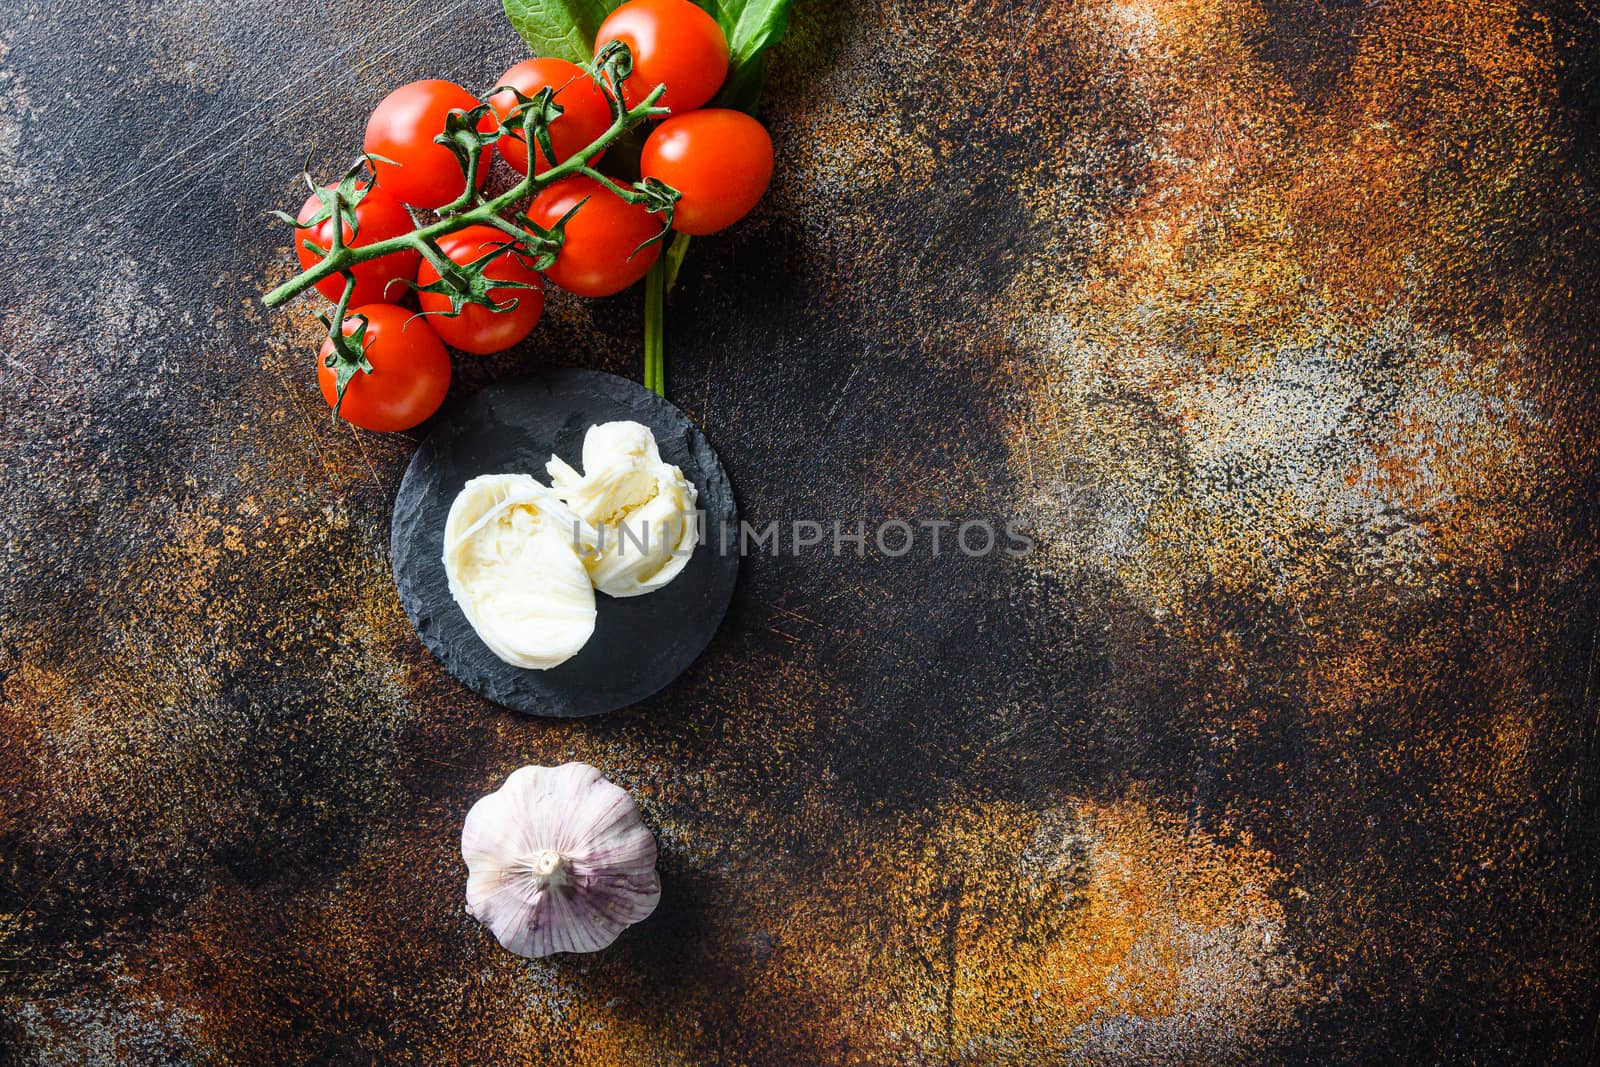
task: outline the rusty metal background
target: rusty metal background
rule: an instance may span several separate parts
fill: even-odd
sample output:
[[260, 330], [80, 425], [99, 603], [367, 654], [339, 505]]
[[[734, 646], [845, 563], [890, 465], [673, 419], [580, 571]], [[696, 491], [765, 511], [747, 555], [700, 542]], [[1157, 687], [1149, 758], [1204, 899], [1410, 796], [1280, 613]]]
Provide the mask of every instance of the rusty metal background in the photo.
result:
[[[477, 701], [427, 657], [396, 602], [386, 557], [388, 506], [415, 437], [360, 435], [332, 423], [313, 385], [311, 306], [267, 314], [256, 295], [292, 269], [284, 236], [261, 210], [296, 205], [300, 161], [331, 175], [357, 147], [367, 110], [394, 83], [436, 75], [484, 88], [521, 53], [493, 1], [9, 0], [0, 24], [0, 1046], [14, 1064], [955, 1064], [1593, 1061], [1597, 1043], [1597, 361], [1600, 44], [1588, 9], [1501, 0], [1254, 3], [1244, 0], [802, 2], [768, 82], [779, 174], [760, 212], [727, 236], [696, 242], [670, 307], [669, 390], [722, 452], [751, 520], [996, 517], [1027, 522], [1040, 543], [1029, 557], [752, 557], [724, 632], [679, 685], [646, 705], [593, 722], [530, 722]], [[635, 792], [663, 847], [661, 910], [603, 955], [527, 963], [503, 953], [463, 912], [458, 832], [466, 808], [522, 762], [586, 759]], [[458, 393], [533, 367], [579, 365], [637, 375], [641, 301], [636, 293], [595, 303], [558, 298], [531, 342], [504, 358], [458, 360]]]

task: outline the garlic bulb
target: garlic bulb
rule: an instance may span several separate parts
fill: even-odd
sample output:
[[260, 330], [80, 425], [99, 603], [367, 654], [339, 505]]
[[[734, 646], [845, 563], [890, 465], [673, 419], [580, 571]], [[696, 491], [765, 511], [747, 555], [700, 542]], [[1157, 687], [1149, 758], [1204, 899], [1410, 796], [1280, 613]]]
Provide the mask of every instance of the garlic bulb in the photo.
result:
[[582, 648], [595, 629], [594, 592], [580, 554], [594, 535], [551, 490], [524, 474], [482, 475], [467, 482], [452, 504], [444, 533], [444, 562], [450, 591], [481, 640], [502, 660], [523, 668], [548, 669], [568, 660]]
[[660, 886], [656, 871], [657, 845], [628, 793], [608, 781], [592, 766], [574, 762], [555, 767], [525, 766], [513, 772], [501, 789], [478, 800], [466, 817], [462, 835], [462, 855], [468, 867], [467, 911], [493, 933], [503, 947], [523, 957], [541, 957], [557, 952], [594, 952], [611, 944], [624, 928], [649, 916], [659, 902]]
[[582, 448], [583, 474], [554, 455], [546, 466], [553, 489], [579, 517], [595, 528], [598, 550], [584, 559], [595, 588], [614, 597], [632, 597], [666, 586], [684, 568], [699, 539], [696, 517], [697, 490], [679, 468], [663, 461], [650, 428], [635, 422], [619, 421], [590, 426]]

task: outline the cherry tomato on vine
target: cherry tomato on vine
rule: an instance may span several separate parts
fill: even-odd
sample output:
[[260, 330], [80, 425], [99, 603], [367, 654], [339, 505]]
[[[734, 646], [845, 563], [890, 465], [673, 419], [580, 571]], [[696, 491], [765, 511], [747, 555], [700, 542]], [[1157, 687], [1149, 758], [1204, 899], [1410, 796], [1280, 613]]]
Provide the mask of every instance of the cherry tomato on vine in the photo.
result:
[[[421, 256], [415, 249], [404, 249], [358, 264], [350, 268], [356, 282], [349, 307], [401, 299], [408, 288], [403, 282], [414, 277]], [[412, 219], [400, 202], [378, 189], [369, 189], [354, 210], [357, 222], [356, 233], [347, 223], [343, 228], [343, 239], [350, 247], [359, 248], [408, 233], [413, 229]], [[331, 245], [334, 220], [330, 216], [318, 225], [295, 230], [295, 250], [302, 269], [309, 270], [320, 262]], [[333, 275], [315, 284], [318, 292], [335, 303], [341, 298], [345, 285], [343, 275]], [[317, 214], [323, 205], [314, 194], [306, 202], [297, 216], [302, 224]], [[322, 254], [314, 253], [303, 245], [308, 239], [322, 249]], [[366, 183], [358, 183], [358, 188], [366, 188]]]
[[677, 189], [682, 194], [675, 207], [673, 229], [691, 235], [710, 234], [730, 226], [750, 212], [768, 188], [773, 168], [772, 140], [758, 121], [737, 110], [707, 109], [667, 118], [650, 134], [642, 150], [640, 165], [642, 175], [656, 178]]
[[[610, 104], [590, 75], [576, 64], [554, 57], [528, 59], [507, 70], [495, 84], [512, 86], [529, 98], [548, 85], [554, 92], [556, 102], [564, 112], [550, 124], [550, 135], [557, 162], [562, 162], [604, 134], [611, 124]], [[495, 144], [505, 161], [520, 173], [527, 174], [529, 150], [523, 142], [520, 123], [505, 123], [517, 103], [516, 96], [504, 91], [488, 99], [506, 130]], [[535, 173], [543, 173], [552, 167], [542, 150], [534, 145]], [[589, 160], [593, 163], [600, 159], [598, 153]]]
[[624, 41], [632, 53], [635, 69], [624, 85], [624, 99], [633, 107], [660, 83], [667, 87], [658, 104], [680, 114], [699, 107], [715, 97], [727, 76], [730, 50], [725, 34], [714, 18], [690, 0], [629, 0], [603, 20], [596, 37], [596, 51], [614, 39]]
[[[438, 293], [418, 292], [419, 302], [429, 324], [446, 344], [470, 353], [487, 354], [505, 350], [527, 337], [539, 319], [543, 308], [543, 280], [526, 259], [513, 252], [504, 252], [484, 267], [484, 275], [491, 280], [527, 283], [536, 288], [491, 288], [488, 295], [495, 302], [517, 301], [515, 309], [497, 312], [478, 304], [465, 304], [458, 315], [450, 316], [451, 298]], [[456, 264], [468, 264], [504, 246], [509, 238], [505, 233], [491, 226], [470, 226], [438, 239], [439, 248]], [[418, 270], [417, 283], [424, 285], [439, 281], [439, 272], [425, 259]]]
[[[431, 416], [441, 405], [449, 386], [451, 367], [447, 351], [426, 320], [399, 306], [380, 303], [366, 305], [351, 311], [342, 328], [347, 336], [356, 330], [358, 314], [368, 320], [362, 349], [374, 369], [369, 373], [357, 372], [347, 385], [340, 413], [344, 419], [364, 429], [387, 432], [412, 428]], [[321, 391], [332, 408], [336, 399], [336, 377], [325, 361], [332, 351], [332, 339], [324, 342], [318, 358], [318, 378]]]
[[[456, 108], [465, 111], [480, 105], [476, 97], [460, 86], [444, 80], [421, 80], [400, 87], [385, 97], [370, 117], [364, 138], [364, 151], [393, 161], [376, 163], [374, 169], [378, 187], [403, 202], [419, 208], [434, 209], [445, 206], [461, 196], [466, 186], [460, 163], [449, 149], [434, 142], [434, 137], [443, 132], [447, 114]], [[481, 152], [476, 178], [480, 188], [489, 170], [488, 152]], [[485, 115], [478, 128], [487, 131], [496, 128], [493, 115]]]
[[639, 246], [661, 232], [661, 220], [640, 205], [626, 202], [597, 181], [582, 175], [562, 179], [545, 188], [530, 204], [526, 214], [532, 222], [548, 230], [553, 228], [569, 211], [579, 208], [566, 224], [564, 244], [553, 265], [544, 272], [552, 283], [577, 295], [589, 297], [609, 296], [637, 282], [647, 273], [660, 254], [660, 241], [640, 250]]

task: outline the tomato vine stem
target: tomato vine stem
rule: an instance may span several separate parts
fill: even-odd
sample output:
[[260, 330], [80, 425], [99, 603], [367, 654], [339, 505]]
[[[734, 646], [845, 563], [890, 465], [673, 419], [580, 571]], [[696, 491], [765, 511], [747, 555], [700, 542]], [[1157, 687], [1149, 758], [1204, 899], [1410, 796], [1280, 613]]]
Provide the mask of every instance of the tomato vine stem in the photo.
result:
[[666, 262], [663, 256], [653, 264], [645, 278], [644, 347], [644, 386], [661, 396], [665, 396], [664, 323], [664, 307], [666, 288]]
[[[347, 274], [354, 265], [410, 248], [432, 261], [437, 257], [437, 239], [471, 225], [490, 225], [511, 233], [500, 214], [553, 183], [571, 175], [590, 172], [587, 160], [599, 154], [627, 131], [645, 120], [670, 114], [669, 109], [655, 106], [666, 88], [659, 85], [633, 108], [617, 108], [611, 126], [587, 147], [540, 174], [531, 172], [503, 193], [466, 209], [443, 215], [435, 221], [403, 235], [354, 248], [342, 242], [341, 226], [334, 226], [334, 239], [326, 256], [315, 265], [268, 292], [262, 299], [267, 307], [278, 307], [333, 274]], [[559, 249], [559, 237], [531, 223], [525, 239], [534, 254], [552, 254]], [[627, 200], [642, 196], [612, 187]], [[345, 206], [338, 212], [343, 218]]]

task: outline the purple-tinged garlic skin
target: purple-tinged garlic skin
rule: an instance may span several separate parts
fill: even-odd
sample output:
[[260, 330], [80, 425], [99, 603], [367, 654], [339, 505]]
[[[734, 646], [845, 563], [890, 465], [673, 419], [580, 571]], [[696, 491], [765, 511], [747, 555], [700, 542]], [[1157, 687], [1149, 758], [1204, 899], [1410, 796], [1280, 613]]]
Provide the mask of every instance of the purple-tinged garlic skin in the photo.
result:
[[467, 814], [462, 834], [462, 854], [468, 868], [467, 909], [507, 950], [525, 957], [541, 957], [560, 952], [591, 952], [605, 948], [628, 926], [650, 916], [660, 899], [660, 884], [656, 870], [657, 846], [629, 793], [605, 779], [597, 769], [581, 762], [553, 767], [525, 766], [511, 773], [502, 788], [480, 799]]

